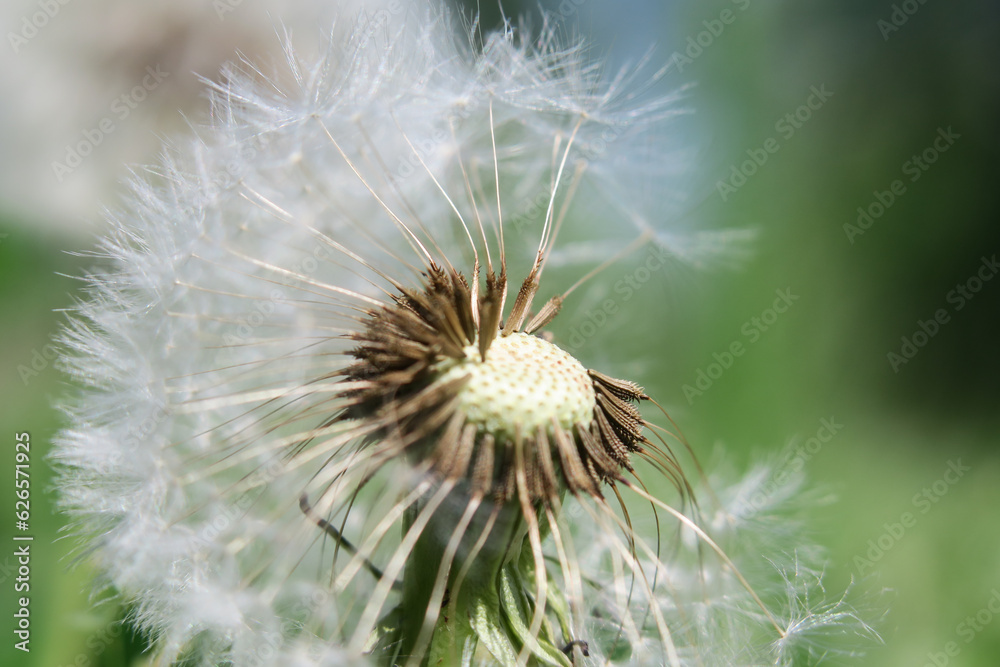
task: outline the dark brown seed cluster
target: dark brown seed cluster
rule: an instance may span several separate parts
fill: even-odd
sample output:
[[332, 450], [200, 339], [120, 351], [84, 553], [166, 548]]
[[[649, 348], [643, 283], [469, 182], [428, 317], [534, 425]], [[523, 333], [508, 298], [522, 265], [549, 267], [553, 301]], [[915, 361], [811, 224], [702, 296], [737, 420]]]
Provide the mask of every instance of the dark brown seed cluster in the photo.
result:
[[[351, 335], [357, 346], [349, 353], [357, 360], [343, 371], [347, 406], [340, 418], [366, 423], [371, 440], [395, 439], [413, 461], [420, 462], [441, 478], [467, 483], [471, 491], [504, 503], [516, 496], [519, 474], [532, 502], [555, 500], [562, 489], [599, 496], [604, 483], [620, 479], [622, 470], [631, 470], [629, 456], [650, 443], [643, 434], [645, 423], [635, 403], [648, 398], [638, 385], [590, 370], [585, 372], [593, 386], [594, 406], [587, 419], [567, 426], [553, 419], [546, 425], [512, 433], [492, 431], [468, 419], [457, 400], [469, 378], [450, 374], [450, 380], [442, 381], [442, 365], [469, 360], [470, 348], [484, 361], [497, 338], [519, 334], [538, 282], [530, 275], [518, 293], [505, 327], [501, 322], [506, 276], [487, 275], [484, 294], [477, 294], [462, 274], [434, 267], [428, 271], [422, 290], [407, 289], [397, 285], [399, 292], [388, 305], [367, 311], [361, 332]], [[552, 318], [561, 304], [554, 298], [527, 325], [531, 331]]]

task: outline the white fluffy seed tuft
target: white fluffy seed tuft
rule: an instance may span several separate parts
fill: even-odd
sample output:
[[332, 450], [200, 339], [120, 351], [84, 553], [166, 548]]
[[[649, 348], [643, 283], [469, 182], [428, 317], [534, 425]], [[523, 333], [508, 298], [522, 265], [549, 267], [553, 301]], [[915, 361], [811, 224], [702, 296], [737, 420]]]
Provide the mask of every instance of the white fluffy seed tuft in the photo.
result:
[[[368, 660], [355, 649], [399, 596], [391, 586], [409, 551], [398, 526], [431, 482], [386, 443], [362, 448], [371, 431], [328, 420], [341, 409], [332, 380], [351, 363], [349, 335], [358, 331], [357, 313], [385, 303], [397, 285], [417, 286], [430, 252], [466, 271], [492, 261], [482, 246], [503, 232], [512, 266], [533, 261], [550, 201], [567, 228], [552, 251], [547, 287], [555, 294], [641, 234], [666, 254], [697, 264], [728, 254], [732, 234], [682, 233], [669, 225], [678, 203], [664, 183], [689, 165], [668, 122], [677, 115], [676, 98], [650, 90], [660, 76], [635, 68], [606, 73], [580, 44], [560, 45], [555, 24], [524, 40], [509, 26], [494, 35], [460, 37], [442, 7], [420, 3], [387, 23], [362, 15], [346, 39], [330, 38], [324, 58], [302, 63], [289, 45], [289, 72], [266, 80], [253, 65], [234, 65], [212, 92], [212, 124], [134, 181], [132, 195], [99, 248], [105, 265], [87, 277], [87, 291], [63, 333], [63, 366], [79, 389], [64, 405], [68, 424], [53, 442], [63, 509], [71, 514], [83, 550], [128, 605], [135, 627], [152, 638], [154, 663], [347, 665]], [[617, 664], [780, 664], [756, 651], [776, 636], [730, 571], [697, 544], [691, 548], [638, 501], [624, 518], [584, 493], [551, 518], [544, 562], [554, 562], [549, 591], [565, 591], [576, 634]], [[455, 372], [473, 374], [463, 409], [488, 430], [590, 423], [595, 395], [582, 366], [554, 346], [529, 335], [496, 338], [483, 365], [474, 350]], [[792, 542], [786, 522], [766, 522], [772, 502], [742, 521], [719, 522], [738, 529], [725, 546], [742, 569], [759, 573], [763, 557]], [[302, 497], [360, 550], [341, 549], [301, 508]], [[815, 608], [799, 604], [794, 627], [806, 628]], [[796, 630], [781, 649], [787, 655], [810, 635]], [[556, 159], [565, 150], [566, 176], [555, 192]], [[388, 573], [381, 581], [362, 570], [369, 561]]]

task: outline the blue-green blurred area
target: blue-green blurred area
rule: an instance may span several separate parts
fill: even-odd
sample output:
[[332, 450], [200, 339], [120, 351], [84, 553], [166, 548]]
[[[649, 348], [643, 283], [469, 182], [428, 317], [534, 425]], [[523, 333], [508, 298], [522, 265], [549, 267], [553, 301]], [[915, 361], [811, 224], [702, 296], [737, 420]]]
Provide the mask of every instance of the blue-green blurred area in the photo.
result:
[[[815, 538], [830, 547], [829, 585], [834, 592], [856, 578], [856, 590], [891, 589], [888, 615], [879, 626], [886, 640], [857, 665], [995, 665], [1000, 654], [1000, 622], [988, 608], [1000, 586], [1000, 451], [998, 445], [1000, 278], [991, 267], [1000, 250], [999, 171], [1000, 5], [986, 2], [766, 2], [754, 0], [670, 3], [554, 1], [545, 5], [573, 32], [595, 36], [598, 51], [624, 63], [656, 39], [655, 61], [673, 63], [664, 77], [665, 90], [694, 82], [684, 101], [697, 113], [679, 126], [698, 150], [682, 216], [706, 227], [757, 229], [751, 255], [739, 267], [704, 271], [680, 267], [655, 274], [589, 342], [614, 369], [626, 368], [661, 400], [706, 460], [720, 444], [739, 468], [814, 438], [806, 469], [813, 484], [836, 493], [839, 501], [812, 510]], [[78, 275], [90, 263], [62, 252], [87, 248], [87, 237], [40, 233], [44, 222], [0, 213], [0, 297], [3, 309], [3, 436], [10, 459], [14, 432], [27, 430], [32, 436], [32, 654], [22, 655], [11, 649], [10, 519], [0, 522], [4, 631], [0, 662], [16, 665], [120, 665], [141, 660], [141, 644], [113, 622], [122, 613], [113, 603], [97, 604], [86, 566], [71, 568], [71, 542], [61, 541], [44, 454], [59, 420], [49, 401], [64, 389], [45, 348], [79, 284], [58, 274]], [[603, 298], [594, 290], [580, 293], [553, 329], [565, 339], [594, 313]], [[633, 274], [640, 258], [630, 257], [608, 270], [611, 282]], [[506, 15], [537, 12], [534, 3], [504, 2]], [[10, 501], [11, 463], [3, 463], [4, 497]], [[497, 25], [499, 11], [484, 6], [484, 26]], [[825, 420], [837, 425], [833, 437], [818, 441]]]

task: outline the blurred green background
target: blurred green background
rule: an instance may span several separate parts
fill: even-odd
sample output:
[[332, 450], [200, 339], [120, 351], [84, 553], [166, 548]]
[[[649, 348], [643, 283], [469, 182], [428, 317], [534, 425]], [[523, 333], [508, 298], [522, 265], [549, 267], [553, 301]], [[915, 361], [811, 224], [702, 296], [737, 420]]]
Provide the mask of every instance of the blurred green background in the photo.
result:
[[[736, 270], [669, 272], [637, 294], [628, 324], [608, 326], [606, 356], [621, 366], [634, 365], [634, 376], [665, 403], [695, 446], [707, 456], [721, 442], [739, 467], [815, 435], [825, 418], [843, 426], [811, 456], [806, 469], [812, 483], [834, 490], [839, 502], [812, 511], [815, 539], [830, 548], [829, 588], [839, 590], [854, 576], [870, 589], [892, 588], [884, 643], [857, 664], [916, 667], [941, 661], [950, 641], [960, 650], [947, 665], [1000, 665], [1000, 623], [986, 607], [1000, 586], [1000, 394], [997, 325], [1000, 320], [1000, 277], [977, 284], [999, 252], [1000, 5], [987, 2], [766, 2], [755, 0], [669, 3], [567, 0], [545, 4], [571, 32], [594, 37], [597, 50], [623, 62], [656, 41], [655, 59], [675, 65], [663, 82], [668, 88], [694, 82], [685, 102], [698, 113], [681, 126], [698, 150], [682, 215], [712, 227], [757, 229], [753, 255]], [[49, 401], [65, 389], [46, 346], [79, 284], [72, 279], [92, 263], [68, 253], [90, 249], [99, 219], [95, 203], [83, 199], [71, 216], [26, 213], [33, 207], [9, 191], [0, 205], [0, 307], [3, 313], [0, 387], [4, 449], [2, 497], [13, 504], [13, 433], [28, 430], [32, 441], [32, 652], [28, 656], [12, 649], [13, 520], [0, 521], [3, 636], [0, 664], [49, 667], [142, 664], [142, 644], [117, 624], [121, 609], [94, 596], [87, 565], [73, 568], [53, 505], [45, 454], [60, 420]], [[162, 93], [156, 102], [167, 121], [147, 126], [147, 117], [125, 119], [149, 137], [181, 127], [179, 111], [204, 114], [203, 99]], [[108, 143], [105, 158], [123, 176], [122, 162], [154, 159]], [[3, 66], [15, 72], [50, 46], [39, 39]], [[786, 312], [769, 314], [778, 289], [798, 297]], [[42, 203], [60, 187], [46, 174], [38, 193], [24, 192]], [[744, 348], [727, 368], [711, 366], [737, 341]], [[905, 511], [916, 518], [901, 537], [886, 537]], [[506, 14], [538, 13], [534, 3], [504, 2]], [[879, 539], [889, 548], [871, 565], [858, 566]], [[36, 142], [57, 160], [63, 146], [40, 134]], [[115, 192], [96, 185], [87, 194], [113, 202]], [[981, 628], [970, 636], [959, 625], [978, 614]], [[592, 303], [584, 302], [565, 321], [579, 323]], [[9, 18], [15, 28], [34, 5], [27, 3]], [[496, 25], [499, 11], [484, 7], [484, 24]], [[945, 474], [958, 461], [969, 469], [959, 478]], [[5, 149], [6, 168], [17, 170], [18, 155]], [[858, 227], [859, 207], [873, 217], [867, 228]], [[184, 35], [173, 49], [192, 49], [191, 32]], [[228, 16], [204, 34], [231, 29]], [[17, 95], [5, 95], [4, 106], [20, 104]], [[100, 116], [81, 118], [79, 132]], [[732, 181], [734, 168], [753, 175]], [[888, 355], [916, 353], [903, 363]], [[629, 274], [628, 259], [614, 270]]]

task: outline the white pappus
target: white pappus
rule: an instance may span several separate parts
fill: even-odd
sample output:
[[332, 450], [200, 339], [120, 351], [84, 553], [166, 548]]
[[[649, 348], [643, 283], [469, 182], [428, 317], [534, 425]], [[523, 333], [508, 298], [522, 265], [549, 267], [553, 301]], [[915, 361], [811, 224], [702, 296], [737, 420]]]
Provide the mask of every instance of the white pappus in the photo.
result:
[[843, 604], [810, 603], [813, 571], [799, 564], [796, 537], [762, 554], [762, 512], [743, 517], [703, 487], [686, 444], [649, 395], [608, 368], [586, 369], [543, 330], [579, 287], [601, 279], [600, 269], [649, 243], [681, 261], [700, 263], [730, 251], [733, 233], [683, 232], [665, 226], [672, 197], [666, 186], [653, 202], [644, 187], [684, 171], [686, 162], [669, 127], [678, 103], [651, 90], [662, 73], [645, 61], [611, 74], [589, 59], [583, 43], [562, 44], [549, 23], [535, 34], [508, 27], [485, 37], [475, 24], [462, 31], [442, 9], [418, 4], [400, 21], [386, 10], [360, 17], [346, 42], [332, 43], [320, 62], [302, 63], [288, 46], [288, 73], [268, 78], [245, 62], [212, 90], [212, 122], [139, 179], [99, 253], [106, 269], [87, 276], [87, 291], [63, 333], [64, 365], [81, 388], [64, 406], [69, 419], [55, 446], [63, 505], [108, 584], [122, 596], [162, 664], [422, 665], [807, 664], [838, 652], [828, 636], [872, 632]]

